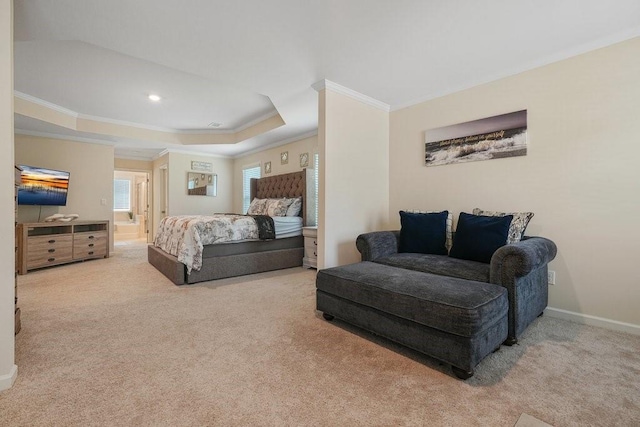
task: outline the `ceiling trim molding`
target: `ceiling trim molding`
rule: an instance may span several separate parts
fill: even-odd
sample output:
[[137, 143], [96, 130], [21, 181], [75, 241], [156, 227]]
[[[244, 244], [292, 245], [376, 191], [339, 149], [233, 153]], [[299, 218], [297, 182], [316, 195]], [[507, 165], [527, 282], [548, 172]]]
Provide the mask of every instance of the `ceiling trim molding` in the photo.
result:
[[257, 148], [231, 157], [234, 159], [238, 159], [254, 154], [273, 148], [284, 145], [304, 139], [312, 137], [317, 135], [318, 133], [317, 129], [312, 131], [299, 135], [292, 137]]
[[104, 117], [87, 115], [86, 114], [76, 113], [79, 119], [88, 120], [96, 122], [111, 124], [121, 126], [132, 127], [141, 129], [146, 130], [162, 132], [167, 133], [180, 133], [173, 129], [150, 125], [146, 125], [122, 120], [108, 118]]
[[206, 129], [183, 130], [143, 124], [98, 116], [94, 116], [77, 112], [39, 98], [14, 90], [14, 96], [18, 98], [57, 112], [70, 116], [76, 119], [88, 120], [96, 122], [136, 128], [145, 130], [161, 132], [179, 135], [226, 135], [237, 134], [279, 114], [278, 110], [274, 105], [274, 110], [268, 113], [258, 117], [236, 128], [224, 130]]
[[33, 96], [14, 90], [14, 96], [18, 98], [23, 100], [28, 101], [41, 106], [58, 112], [67, 115], [71, 116], [77, 119], [79, 115], [77, 112]]
[[157, 159], [167, 154], [173, 153], [180, 154], [184, 154], [196, 156], [208, 157], [228, 159], [232, 159], [232, 156], [217, 154], [209, 153], [201, 151], [195, 151], [173, 148], [167, 148], [159, 153]]
[[358, 92], [325, 79], [318, 82], [312, 85], [312, 88], [319, 92], [322, 90], [329, 90], [344, 95], [361, 102], [383, 111], [388, 112], [392, 111], [390, 105]]
[[90, 143], [102, 145], [116, 146], [117, 142], [112, 141], [108, 141], [90, 138], [58, 134], [46, 132], [33, 131], [15, 128], [13, 133], [20, 135], [30, 136], [62, 140], [77, 142]]
[[587, 43], [529, 63], [524, 66], [507, 70], [455, 88], [447, 89], [429, 94], [413, 100], [392, 106], [390, 111], [392, 112], [407, 108], [439, 98], [466, 90], [485, 84], [493, 82], [542, 67], [603, 48], [635, 38], [640, 36], [640, 26], [631, 30], [625, 31]]

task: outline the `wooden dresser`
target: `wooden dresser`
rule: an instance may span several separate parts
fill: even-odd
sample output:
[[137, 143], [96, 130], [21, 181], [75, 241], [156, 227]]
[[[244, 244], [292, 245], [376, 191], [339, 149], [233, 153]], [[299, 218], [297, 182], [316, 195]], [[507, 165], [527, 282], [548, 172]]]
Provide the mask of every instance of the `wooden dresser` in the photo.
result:
[[55, 222], [23, 223], [17, 225], [18, 263], [18, 274], [25, 274], [30, 270], [56, 265], [96, 258], [107, 258], [109, 254], [109, 221], [73, 221], [71, 222]]

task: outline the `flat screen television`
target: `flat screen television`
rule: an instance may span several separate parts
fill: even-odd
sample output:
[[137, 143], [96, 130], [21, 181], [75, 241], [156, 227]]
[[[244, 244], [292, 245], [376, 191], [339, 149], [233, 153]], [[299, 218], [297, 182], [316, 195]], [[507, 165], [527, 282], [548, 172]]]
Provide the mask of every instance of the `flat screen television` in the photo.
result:
[[17, 166], [21, 169], [21, 183], [18, 188], [18, 205], [66, 206], [70, 172], [45, 168], [22, 165]]

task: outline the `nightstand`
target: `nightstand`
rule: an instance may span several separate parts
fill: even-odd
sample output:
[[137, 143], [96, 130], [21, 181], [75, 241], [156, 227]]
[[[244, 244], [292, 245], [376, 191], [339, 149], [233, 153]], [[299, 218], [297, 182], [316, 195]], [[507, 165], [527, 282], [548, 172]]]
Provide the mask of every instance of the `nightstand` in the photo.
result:
[[304, 251], [303, 266], [309, 268], [317, 268], [317, 226], [311, 227], [303, 227], [304, 247]]

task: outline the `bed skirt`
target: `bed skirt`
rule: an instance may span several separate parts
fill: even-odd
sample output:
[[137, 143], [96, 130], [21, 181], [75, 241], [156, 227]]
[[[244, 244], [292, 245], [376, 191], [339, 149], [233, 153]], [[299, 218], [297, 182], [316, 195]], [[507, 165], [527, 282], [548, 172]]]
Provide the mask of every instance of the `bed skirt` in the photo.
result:
[[[303, 239], [301, 235], [291, 238], [275, 240], [267, 242], [254, 242], [234, 243], [206, 246], [203, 255], [203, 267], [198, 271], [193, 270], [188, 276], [185, 265], [178, 261], [177, 258], [152, 245], [148, 245], [148, 261], [176, 285], [188, 284], [231, 277], [301, 266], [304, 254]], [[213, 248], [217, 245], [221, 248]]]

